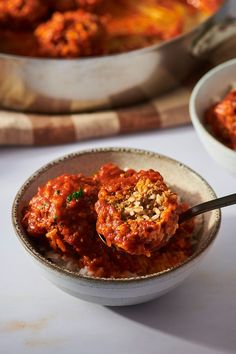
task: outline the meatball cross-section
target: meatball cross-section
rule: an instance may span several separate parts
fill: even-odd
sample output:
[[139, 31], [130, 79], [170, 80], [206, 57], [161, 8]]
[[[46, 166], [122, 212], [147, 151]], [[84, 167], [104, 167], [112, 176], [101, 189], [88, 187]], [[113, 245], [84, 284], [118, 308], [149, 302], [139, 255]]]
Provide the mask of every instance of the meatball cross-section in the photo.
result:
[[133, 170], [122, 171], [111, 166], [107, 166], [111, 177], [104, 175], [103, 171], [100, 171], [102, 185], [98, 195], [98, 200], [95, 206], [97, 214], [97, 232], [105, 237], [108, 246], [114, 246], [130, 254], [150, 256], [152, 252], [164, 246], [175, 233], [178, 227], [179, 209], [178, 199], [177, 195], [170, 190], [164, 182], [163, 177], [157, 172], [153, 170], [141, 171], [137, 172]]

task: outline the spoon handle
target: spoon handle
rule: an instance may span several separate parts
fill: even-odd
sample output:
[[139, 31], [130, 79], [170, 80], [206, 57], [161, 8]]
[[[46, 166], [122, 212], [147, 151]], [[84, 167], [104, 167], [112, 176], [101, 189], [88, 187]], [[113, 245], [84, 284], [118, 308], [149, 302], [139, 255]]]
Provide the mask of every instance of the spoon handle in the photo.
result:
[[189, 209], [181, 214], [179, 218], [179, 223], [181, 223], [193, 217], [208, 211], [214, 210], [220, 208], [221, 208], [235, 204], [236, 204], [236, 193], [230, 195], [215, 199], [199, 204]]

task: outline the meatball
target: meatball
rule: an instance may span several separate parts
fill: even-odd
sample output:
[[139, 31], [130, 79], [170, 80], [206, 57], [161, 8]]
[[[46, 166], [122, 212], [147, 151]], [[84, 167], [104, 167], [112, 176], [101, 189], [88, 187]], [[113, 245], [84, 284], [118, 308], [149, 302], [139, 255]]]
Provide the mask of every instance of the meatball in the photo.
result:
[[45, 186], [39, 188], [37, 194], [33, 197], [24, 213], [23, 221], [22, 222], [29, 235], [38, 238], [46, 237], [54, 251], [58, 249], [65, 253], [68, 249], [68, 245], [73, 247], [76, 252], [80, 252], [86, 243], [94, 241], [92, 236], [95, 231], [96, 215], [94, 207], [98, 192], [97, 183], [92, 180], [94, 179], [80, 175], [63, 175], [51, 180], [47, 182]]
[[209, 126], [213, 134], [221, 141], [226, 145], [232, 149], [236, 150], [236, 90], [232, 90], [220, 101], [215, 104], [206, 111], [205, 118], [206, 122]]
[[105, 164], [104, 169], [111, 172], [111, 176], [109, 179], [109, 173], [105, 175], [102, 169], [97, 176], [101, 176], [101, 185], [97, 200], [95, 207], [97, 214], [97, 232], [105, 237], [108, 246], [113, 246], [134, 255], [143, 255], [150, 256], [152, 252], [164, 246], [175, 233], [178, 227], [179, 207], [176, 194], [170, 191], [164, 182], [162, 177], [158, 172], [151, 170], [137, 172], [133, 170], [122, 171], [112, 165], [107, 168]]
[[55, 13], [49, 21], [38, 26], [38, 27], [35, 31], [35, 35], [38, 41], [40, 48], [39, 50], [42, 56], [67, 58], [98, 55], [103, 53], [105, 34], [105, 30], [102, 22], [96, 15], [85, 12], [81, 10], [75, 12]]
[[3, 0], [0, 0], [0, 22], [2, 22], [6, 25], [13, 26], [25, 26], [32, 25], [36, 23], [46, 15], [48, 11], [48, 8], [45, 1], [41, 0], [11, 0], [7, 1]]

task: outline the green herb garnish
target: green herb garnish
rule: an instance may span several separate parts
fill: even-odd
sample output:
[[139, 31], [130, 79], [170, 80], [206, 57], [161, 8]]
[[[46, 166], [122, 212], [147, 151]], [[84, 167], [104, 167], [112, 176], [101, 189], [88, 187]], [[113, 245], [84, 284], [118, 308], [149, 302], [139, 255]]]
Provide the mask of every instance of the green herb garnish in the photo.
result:
[[74, 192], [69, 195], [68, 194], [67, 201], [70, 202], [73, 200], [77, 200], [76, 201], [83, 197], [84, 193], [82, 188], [79, 190]]
[[53, 219], [55, 223], [57, 220], [58, 216], [56, 215], [54, 215]]

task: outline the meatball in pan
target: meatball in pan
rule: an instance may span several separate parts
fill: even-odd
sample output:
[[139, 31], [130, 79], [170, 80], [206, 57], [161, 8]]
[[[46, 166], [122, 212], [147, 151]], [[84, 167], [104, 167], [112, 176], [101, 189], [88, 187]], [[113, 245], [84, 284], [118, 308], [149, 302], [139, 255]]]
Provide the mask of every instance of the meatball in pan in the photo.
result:
[[101, 19], [97, 15], [81, 10], [75, 11], [76, 12], [71, 11], [63, 13], [56, 12], [49, 21], [38, 26], [34, 32], [39, 44], [39, 51], [43, 57], [44, 56], [59, 58], [67, 58], [93, 56], [103, 54], [104, 50], [104, 43], [106, 36], [105, 28]]

